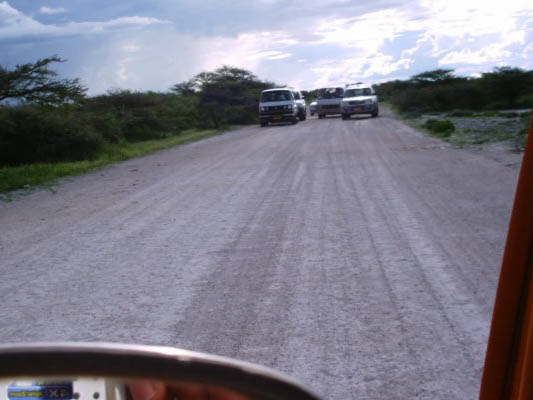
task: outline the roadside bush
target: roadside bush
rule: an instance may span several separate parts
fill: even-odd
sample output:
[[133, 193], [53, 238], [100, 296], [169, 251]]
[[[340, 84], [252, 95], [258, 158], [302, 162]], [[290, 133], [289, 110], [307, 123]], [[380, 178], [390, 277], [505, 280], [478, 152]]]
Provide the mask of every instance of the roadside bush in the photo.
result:
[[124, 138], [122, 130], [122, 123], [118, 117], [114, 114], [110, 112], [105, 113], [89, 113], [86, 117], [87, 123], [91, 125], [97, 133], [101, 135], [104, 140], [110, 143], [118, 143]]
[[151, 92], [143, 92], [117, 89], [113, 89], [108, 91], [105, 95], [96, 96], [91, 98], [86, 101], [86, 106], [90, 109], [98, 111], [109, 111], [111, 110], [118, 113], [123, 113], [129, 110], [136, 110], [140, 109], [151, 108], [165, 103], [167, 95], [161, 93]]
[[488, 102], [484, 108], [484, 109], [489, 110], [498, 110], [508, 108], [509, 106], [507, 102], [503, 100], [494, 100], [496, 101], [491, 101], [489, 104]]
[[164, 117], [170, 130], [175, 134], [188, 129], [202, 126], [201, 125], [200, 109], [198, 106], [198, 100], [196, 96], [186, 96], [174, 94], [171, 94], [166, 96], [166, 101], [155, 109], [160, 117]]
[[0, 124], [2, 128], [0, 132], [0, 165], [9, 166], [40, 162], [73, 161], [91, 159], [99, 152], [103, 144], [103, 138], [95, 132], [92, 127], [76, 117], [75, 113], [58, 109], [47, 109], [29, 106], [18, 106], [16, 107], [1, 107], [0, 112]]
[[500, 112], [499, 115], [500, 117], [509, 118], [516, 118], [520, 117], [520, 113], [514, 112]]
[[479, 78], [454, 76], [453, 70], [439, 70], [429, 71], [413, 76], [407, 80], [401, 81], [397, 80], [382, 83], [375, 86], [377, 93], [384, 100], [389, 101], [401, 112], [413, 111], [418, 112], [462, 110], [496, 110], [514, 108], [533, 108], [533, 70], [526, 71], [519, 68], [503, 67], [497, 67], [493, 72], [485, 73]]
[[528, 94], [519, 97], [516, 102], [516, 107], [519, 108], [533, 108], [533, 94]]
[[198, 104], [200, 109], [200, 123], [202, 128], [218, 128], [229, 125], [236, 124], [256, 123], [258, 119], [257, 103], [262, 90], [276, 86], [272, 83], [259, 80], [255, 75], [248, 71], [230, 66], [223, 66], [212, 72], [203, 72], [196, 75], [189, 81], [180, 83], [174, 86], [173, 90], [179, 94], [197, 97]]
[[114, 142], [123, 138], [130, 141], [138, 141], [155, 139], [170, 134], [176, 134], [187, 129], [205, 126], [205, 119], [200, 116], [197, 96], [188, 96], [169, 93], [118, 91], [120, 90], [115, 90], [103, 95], [87, 99], [84, 105], [84, 111], [93, 115], [95, 129], [99, 130], [107, 141]]
[[402, 113], [402, 115], [403, 117], [409, 119], [416, 119], [420, 118], [423, 114], [421, 112], [417, 111], [406, 111]]
[[424, 124], [424, 127], [429, 130], [432, 134], [436, 136], [445, 138], [450, 136], [455, 130], [455, 126], [451, 121], [447, 120], [428, 119]]
[[258, 113], [256, 107], [251, 108], [246, 105], [237, 105], [235, 106], [226, 108], [225, 118], [227, 123], [234, 124], [250, 124], [258, 122]]
[[391, 95], [390, 100], [393, 105], [397, 107], [400, 112], [416, 112], [420, 113], [426, 111], [426, 107], [422, 106], [418, 100], [418, 90], [412, 87], [406, 88]]
[[492, 105], [495, 108], [516, 108], [519, 97], [531, 95], [533, 88], [533, 71], [509, 66], [496, 67], [492, 72], [483, 73], [479, 81], [490, 99], [495, 99], [496, 103]]
[[136, 114], [128, 118], [125, 122], [123, 130], [125, 139], [129, 141], [134, 142], [157, 139], [163, 138], [169, 136], [169, 127], [164, 119], [160, 118], [151, 110], [143, 110], [136, 113]]

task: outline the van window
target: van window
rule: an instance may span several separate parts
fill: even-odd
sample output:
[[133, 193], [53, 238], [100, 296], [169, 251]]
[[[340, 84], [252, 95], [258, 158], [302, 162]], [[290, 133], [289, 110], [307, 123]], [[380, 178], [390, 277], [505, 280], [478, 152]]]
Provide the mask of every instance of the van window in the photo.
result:
[[369, 96], [373, 94], [371, 89], [369, 88], [360, 88], [356, 89], [347, 89], [344, 94], [344, 97], [348, 97], [365, 96]]
[[318, 94], [318, 98], [321, 99], [341, 98], [343, 97], [344, 89], [340, 87], [334, 87], [330, 88], [323, 88], [319, 90]]
[[291, 91], [287, 90], [278, 90], [280, 91], [275, 91], [263, 92], [261, 95], [261, 102], [268, 102], [285, 101], [292, 100], [292, 96]]

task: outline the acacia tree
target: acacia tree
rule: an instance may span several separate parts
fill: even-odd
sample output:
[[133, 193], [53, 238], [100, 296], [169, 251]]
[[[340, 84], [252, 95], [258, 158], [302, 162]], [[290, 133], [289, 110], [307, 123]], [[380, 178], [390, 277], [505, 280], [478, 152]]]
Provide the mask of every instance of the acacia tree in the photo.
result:
[[228, 123], [253, 123], [257, 117], [257, 104], [261, 90], [273, 87], [273, 83], [259, 80], [252, 72], [231, 66], [223, 66], [212, 72], [201, 72], [188, 81], [177, 84], [172, 87], [173, 91], [181, 95], [196, 96], [205, 119], [211, 122], [212, 126], [217, 128]]
[[458, 82], [459, 81], [463, 81], [466, 79], [455, 75], [453, 69], [434, 69], [436, 70], [426, 71], [418, 74], [411, 77], [410, 81], [416, 84], [425, 85], [439, 85]]
[[85, 96], [87, 89], [81, 85], [79, 79], [57, 79], [57, 73], [49, 68], [49, 65], [53, 63], [60, 63], [66, 61], [57, 56], [53, 56], [44, 59], [40, 59], [33, 63], [29, 63], [18, 65], [11, 69], [0, 66], [0, 102], [11, 99], [17, 101], [23, 101], [42, 104], [43, 105], [58, 105], [67, 102], [76, 102], [80, 100]]

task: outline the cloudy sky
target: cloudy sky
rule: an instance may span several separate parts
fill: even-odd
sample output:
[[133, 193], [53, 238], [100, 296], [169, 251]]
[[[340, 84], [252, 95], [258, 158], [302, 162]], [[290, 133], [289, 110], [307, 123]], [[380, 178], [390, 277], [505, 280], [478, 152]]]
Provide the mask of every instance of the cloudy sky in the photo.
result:
[[196, 73], [226, 64], [249, 69], [261, 78], [306, 89], [352, 81], [379, 82], [398, 78], [402, 79], [423, 71], [436, 68], [453, 68], [460, 75], [475, 75], [501, 65], [510, 65], [533, 70], [533, 3], [529, 0], [261, 0], [42, 0], [0, 0], [0, 64], [9, 67], [55, 54], [69, 60], [56, 68], [63, 77], [80, 77], [92, 94], [102, 93], [111, 88], [166, 90], [175, 83], [188, 79]]

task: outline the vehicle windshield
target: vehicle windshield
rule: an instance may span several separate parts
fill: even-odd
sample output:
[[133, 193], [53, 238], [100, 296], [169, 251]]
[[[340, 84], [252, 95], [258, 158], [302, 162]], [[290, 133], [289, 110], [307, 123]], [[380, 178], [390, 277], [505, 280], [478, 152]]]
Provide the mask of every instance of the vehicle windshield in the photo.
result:
[[264, 102], [269, 102], [288, 101], [292, 100], [292, 96], [291, 91], [287, 90], [280, 90], [278, 91], [273, 91], [263, 92], [261, 96], [261, 102], [266, 103]]
[[349, 89], [345, 90], [344, 95], [343, 97], [349, 98], [347, 97], [369, 96], [373, 94], [370, 88], [359, 88], [355, 89]]
[[328, 99], [341, 98], [343, 97], [344, 89], [340, 87], [333, 87], [329, 88], [324, 88], [319, 90], [318, 95], [318, 99]]

